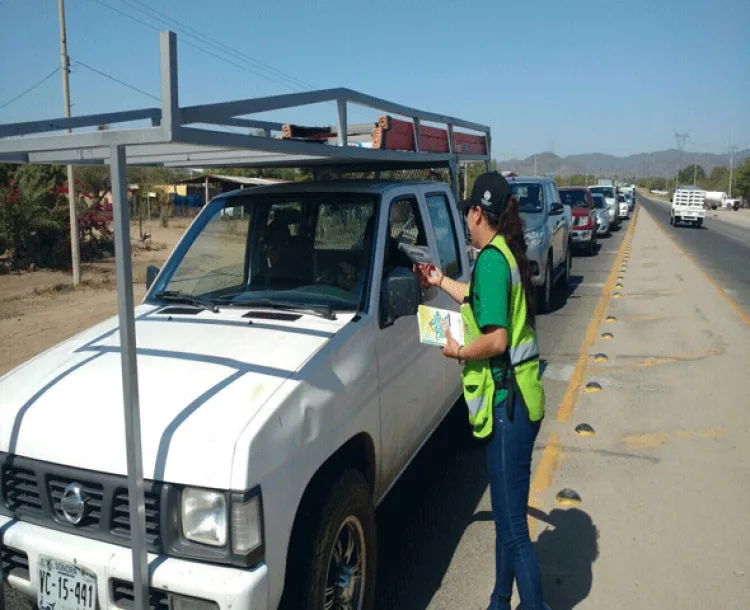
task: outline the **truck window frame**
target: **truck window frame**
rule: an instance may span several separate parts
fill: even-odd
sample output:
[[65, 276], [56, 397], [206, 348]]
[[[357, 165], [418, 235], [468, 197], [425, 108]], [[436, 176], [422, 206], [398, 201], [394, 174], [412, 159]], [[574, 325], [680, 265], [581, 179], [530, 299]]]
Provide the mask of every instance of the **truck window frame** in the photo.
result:
[[[455, 279], [462, 277], [464, 272], [461, 254], [461, 244], [459, 241], [459, 232], [456, 226], [456, 220], [448, 195], [443, 191], [427, 191], [424, 196], [428, 214], [430, 214], [430, 206], [429, 199], [432, 197], [441, 197], [444, 202], [446, 211], [449, 218], [449, 227], [453, 237], [453, 243], [456, 259], [457, 268], [454, 274], [449, 274], [448, 277]], [[439, 242], [435, 228], [435, 223], [430, 215], [430, 220], [435, 238], [436, 248], [438, 252], [438, 256], [440, 256], [440, 249]], [[461, 234], [463, 235], [464, 231], [462, 226]], [[444, 264], [441, 258], [441, 267]]]

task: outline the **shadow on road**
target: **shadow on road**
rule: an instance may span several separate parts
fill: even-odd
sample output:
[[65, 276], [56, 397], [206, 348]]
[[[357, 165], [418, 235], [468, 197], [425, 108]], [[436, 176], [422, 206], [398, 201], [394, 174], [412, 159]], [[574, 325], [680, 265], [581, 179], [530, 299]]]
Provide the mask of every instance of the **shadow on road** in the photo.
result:
[[[576, 298], [574, 294], [584, 279], [584, 275], [571, 275], [570, 278], [569, 283], [565, 288], [560, 281], [555, 286], [555, 295], [553, 298], [552, 306], [546, 314], [554, 313], [564, 308], [569, 299]], [[546, 315], [541, 313], [537, 315]]]
[[475, 509], [488, 485], [484, 446], [472, 440], [468, 429], [465, 403], [459, 401], [378, 509], [379, 549], [377, 593], [375, 607], [379, 610], [425, 610], [440, 587], [460, 540], [469, 524], [474, 520]]
[[554, 509], [548, 514], [529, 506], [528, 513], [531, 517], [553, 527], [541, 531], [535, 545], [541, 569], [545, 599], [550, 606], [556, 610], [571, 610], [588, 597], [592, 587], [592, 566], [599, 556], [598, 539], [598, 530], [589, 515], [578, 508]]

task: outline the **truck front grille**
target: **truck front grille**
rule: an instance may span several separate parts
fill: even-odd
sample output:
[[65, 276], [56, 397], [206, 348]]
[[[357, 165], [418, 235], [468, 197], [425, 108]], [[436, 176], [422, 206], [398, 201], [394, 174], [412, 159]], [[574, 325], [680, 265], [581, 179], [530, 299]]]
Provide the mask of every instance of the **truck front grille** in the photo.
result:
[[66, 520], [61, 504], [63, 495], [70, 484], [78, 483], [81, 487], [81, 494], [86, 503], [86, 509], [85, 514], [82, 520], [77, 526], [78, 529], [95, 529], [100, 526], [104, 497], [103, 485], [99, 484], [53, 476], [48, 478], [48, 488], [52, 503], [53, 509], [57, 518], [62, 521]]
[[[129, 510], [129, 496], [126, 488], [120, 488], [115, 491], [112, 506], [112, 519], [111, 530], [114, 535], [130, 539], [131, 526]], [[145, 492], [145, 499], [146, 523], [146, 533], [147, 543], [151, 545], [157, 545], [160, 539], [160, 497], [158, 493]]]
[[[131, 527], [129, 509], [129, 496], [125, 477], [71, 468], [0, 453], [0, 513], [20, 520], [55, 529], [124, 546], [130, 546]], [[169, 484], [145, 481], [145, 494], [147, 545], [150, 552], [163, 553], [162, 510], [162, 500], [169, 492]], [[79, 488], [84, 504], [83, 518], [78, 524], [71, 523], [63, 510], [62, 500], [67, 488], [75, 483]]]
[[22, 510], [37, 514], [43, 514], [43, 504], [35, 471], [25, 468], [20, 468], [11, 462], [3, 467], [2, 471], [3, 483], [3, 492], [6, 506], [13, 511]]

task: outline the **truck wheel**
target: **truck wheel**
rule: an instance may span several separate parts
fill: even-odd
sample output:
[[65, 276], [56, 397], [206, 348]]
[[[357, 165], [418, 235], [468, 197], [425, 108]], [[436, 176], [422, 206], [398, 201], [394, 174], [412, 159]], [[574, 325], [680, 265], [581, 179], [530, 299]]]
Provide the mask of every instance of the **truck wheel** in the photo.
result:
[[673, 226], [674, 226], [675, 222], [674, 217], [672, 216], [670, 216], [670, 225]]
[[313, 491], [309, 506], [302, 508], [307, 512], [301, 516], [302, 521], [295, 530], [300, 539], [293, 542], [288, 571], [282, 608], [289, 610], [372, 610], [374, 602], [377, 548], [375, 512], [369, 487], [363, 475], [358, 470], [346, 470], [328, 486]]
[[698, 219], [695, 224], [696, 229], [697, 228], [701, 228], [703, 224], [703, 220], [702, 219]]
[[545, 313], [550, 311], [552, 307], [553, 288], [552, 275], [552, 266], [553, 264], [551, 254], [547, 262], [545, 273], [545, 277], [543, 285], [540, 287], [539, 302], [539, 308], [541, 312]]

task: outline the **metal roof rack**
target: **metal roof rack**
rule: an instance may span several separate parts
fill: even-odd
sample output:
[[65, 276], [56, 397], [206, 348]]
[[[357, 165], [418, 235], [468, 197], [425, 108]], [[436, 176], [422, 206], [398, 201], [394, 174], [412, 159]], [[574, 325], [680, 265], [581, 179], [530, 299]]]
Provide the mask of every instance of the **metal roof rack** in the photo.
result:
[[[416, 109], [344, 88], [337, 88], [203, 105], [180, 107], [178, 101], [176, 38], [174, 32], [161, 32], [161, 107], [21, 123], [0, 125], [0, 160], [7, 162], [53, 164], [105, 164], [111, 161], [112, 147], [124, 147], [126, 164], [131, 165], [175, 167], [216, 166], [260, 166], [264, 167], [347, 166], [353, 169], [394, 169], [448, 166], [453, 162], [486, 162], [489, 166], [491, 146], [490, 128], [473, 122]], [[248, 115], [335, 101], [338, 107], [337, 124], [330, 128], [309, 128], [244, 118]], [[389, 115], [380, 117], [379, 124], [348, 126], [348, 104], [356, 105], [410, 118], [411, 147], [398, 149], [376, 139], [367, 129], [387, 132]], [[95, 130], [102, 124], [114, 125], [150, 121], [148, 126]], [[263, 135], [247, 135], [228, 132], [226, 127], [262, 130]], [[474, 144], [479, 136], [484, 143], [481, 147], [462, 145], [467, 136]], [[422, 125], [424, 121], [445, 125], [444, 130]], [[82, 128], [89, 131], [60, 134], [54, 132]], [[459, 132], [455, 128], [478, 132], [478, 137]], [[444, 134], [440, 144], [436, 143], [440, 131]], [[402, 129], [405, 122], [392, 119]], [[414, 143], [413, 133], [420, 134]]]
[[[15, 163], [54, 164], [107, 164], [111, 168], [116, 255], [116, 269], [130, 508], [135, 610], [148, 609], [148, 574], [136, 348], [126, 165], [177, 167], [244, 166], [259, 167], [326, 167], [340, 171], [371, 171], [397, 169], [449, 168], [453, 192], [457, 195], [458, 163], [480, 162], [490, 169], [491, 153], [490, 127], [448, 116], [419, 110], [344, 88], [338, 88], [186, 107], [179, 106], [176, 33], [164, 30], [160, 34], [161, 107], [66, 118], [0, 125], [0, 161]], [[337, 105], [337, 125], [327, 128], [312, 128], [251, 119], [246, 115], [335, 101]], [[349, 103], [385, 112], [376, 123], [349, 126], [348, 118]], [[228, 132], [227, 128], [259, 129], [264, 135], [246, 135]], [[141, 122], [140, 126], [98, 130], [101, 125], [131, 124]], [[422, 122], [443, 124], [444, 129], [426, 125]], [[408, 121], [394, 119], [390, 114], [406, 117]], [[455, 128], [476, 132], [480, 135], [470, 135]], [[76, 129], [85, 131], [56, 133]]]

